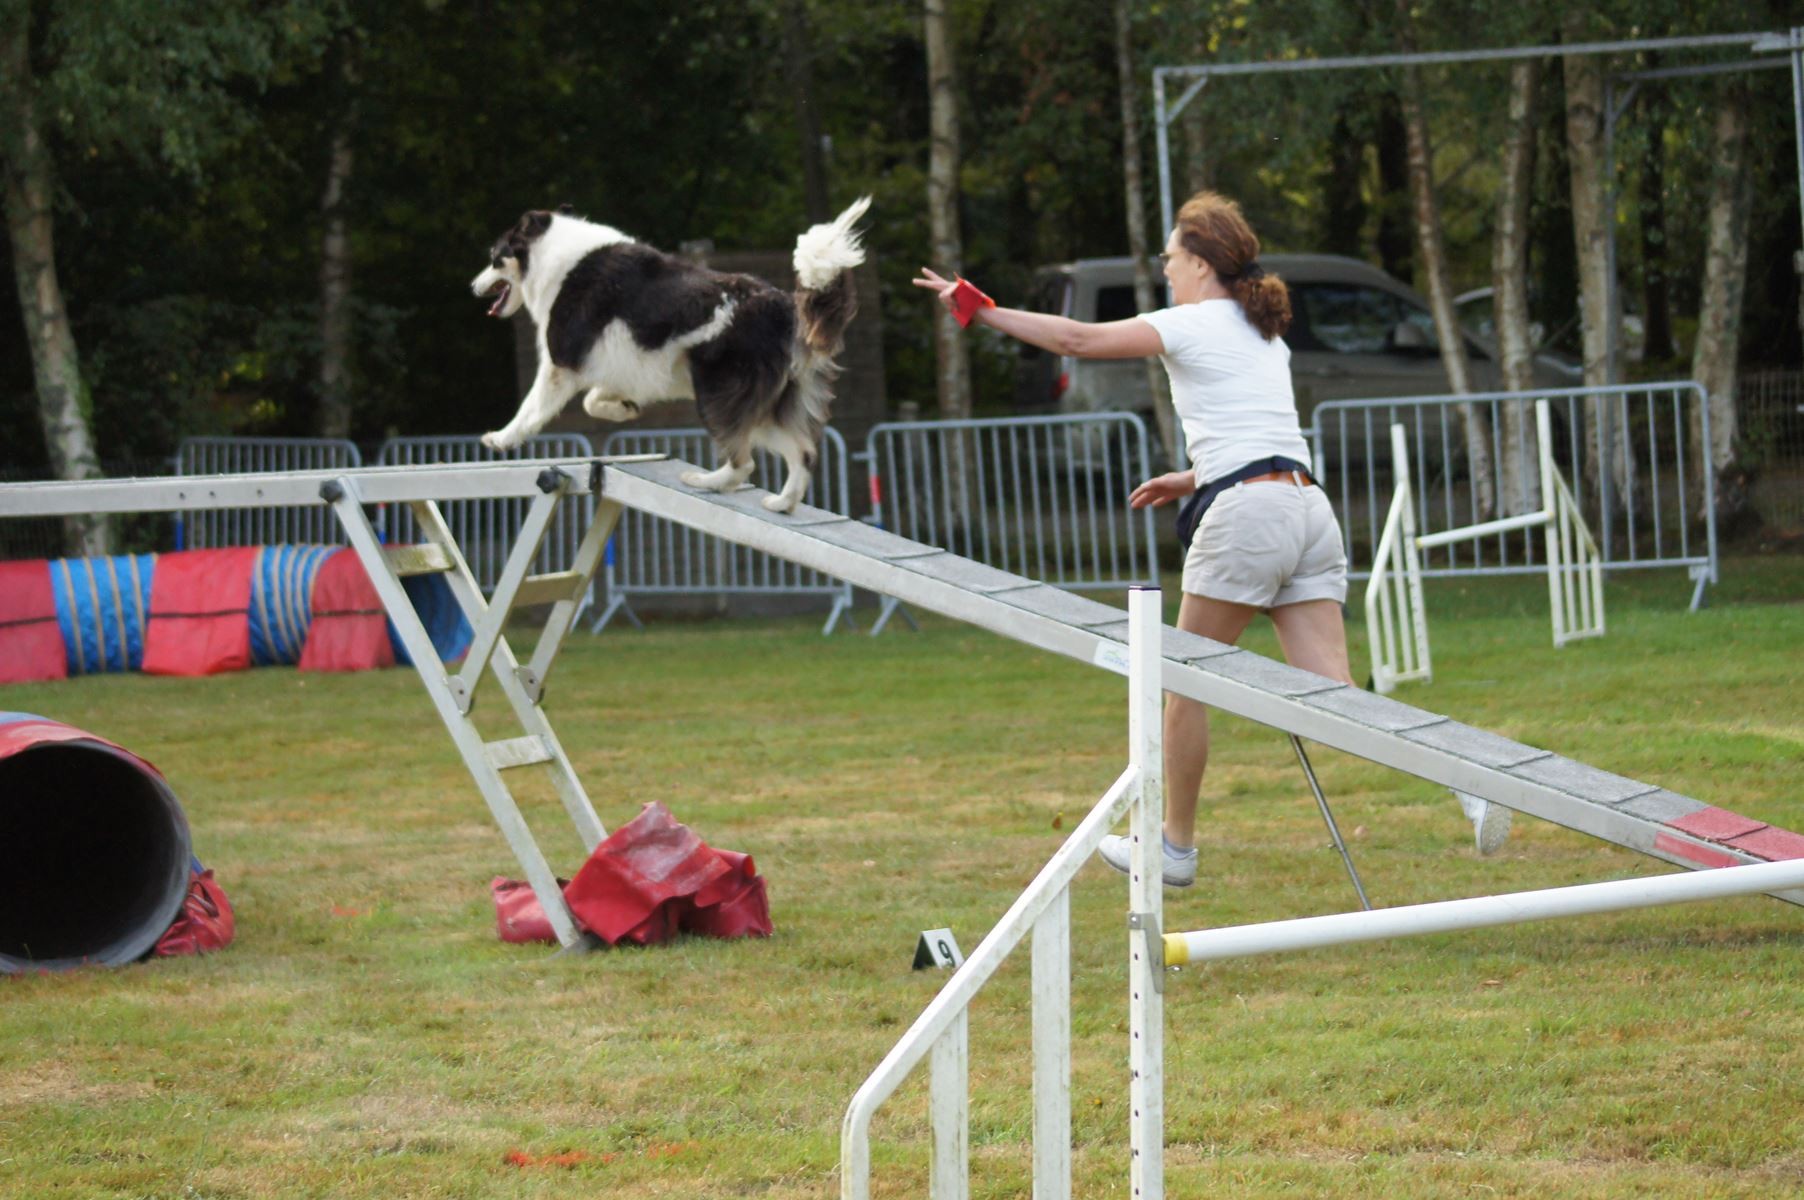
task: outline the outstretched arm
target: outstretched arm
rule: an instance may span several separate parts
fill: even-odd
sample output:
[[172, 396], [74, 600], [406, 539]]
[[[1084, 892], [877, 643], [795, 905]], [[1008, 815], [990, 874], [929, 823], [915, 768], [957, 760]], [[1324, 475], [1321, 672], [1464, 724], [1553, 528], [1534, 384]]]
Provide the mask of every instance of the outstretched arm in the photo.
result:
[[[1154, 326], [1138, 318], [1093, 324], [1053, 315], [999, 307], [980, 308], [972, 319], [1034, 346], [1065, 356], [1092, 359], [1142, 358], [1164, 354], [1164, 345]], [[949, 313], [953, 310], [952, 292], [957, 288], [957, 279], [947, 280], [925, 267], [913, 285], [934, 291]]]

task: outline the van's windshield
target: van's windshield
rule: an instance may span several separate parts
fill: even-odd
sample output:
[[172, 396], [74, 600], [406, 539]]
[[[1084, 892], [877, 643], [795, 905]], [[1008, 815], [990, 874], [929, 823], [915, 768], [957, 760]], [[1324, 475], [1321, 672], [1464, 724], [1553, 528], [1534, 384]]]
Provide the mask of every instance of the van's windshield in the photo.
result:
[[[1109, 322], [1130, 319], [1139, 315], [1132, 284], [1100, 287], [1097, 291], [1095, 322]], [[1166, 286], [1160, 284], [1154, 286], [1154, 298], [1155, 308], [1170, 307]]]

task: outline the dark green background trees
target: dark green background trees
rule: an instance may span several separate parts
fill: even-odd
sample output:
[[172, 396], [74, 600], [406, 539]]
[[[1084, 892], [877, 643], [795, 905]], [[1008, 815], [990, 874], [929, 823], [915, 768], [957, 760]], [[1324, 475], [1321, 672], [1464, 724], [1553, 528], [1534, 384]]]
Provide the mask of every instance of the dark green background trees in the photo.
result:
[[[430, 0], [194, 4], [178, 30], [158, 7], [117, 0], [68, 6], [0, 0], [8, 27], [25, 29], [53, 176], [56, 260], [102, 462], [164, 456], [188, 433], [314, 434], [321, 426], [323, 204], [335, 139], [352, 150], [338, 205], [346, 236], [351, 436], [490, 428], [517, 400], [511, 338], [466, 291], [490, 239], [525, 207], [562, 203], [667, 248], [704, 237], [723, 250], [787, 247], [807, 221], [804, 127], [824, 135], [817, 161], [834, 208], [867, 191], [876, 196], [869, 238], [882, 272], [889, 397], [933, 406], [932, 310], [905, 283], [928, 255], [926, 71], [918, 0], [718, 0], [675, 6], [641, 0], [464, 3]], [[1035, 264], [1126, 250], [1112, 11], [1099, 3], [948, 0], [958, 52], [964, 266], [1002, 300], [1020, 299]], [[1272, 250], [1334, 250], [1413, 270], [1395, 98], [1401, 81], [1379, 71], [1216, 81], [1199, 103], [1209, 180], [1243, 199]], [[1717, 81], [1679, 81], [1643, 89], [1618, 143], [1622, 264], [1628, 308], [1641, 313], [1663, 293], [1678, 346], [1649, 373], [1680, 376], [1696, 311]], [[1132, 31], [1143, 96], [1152, 64], [1389, 52], [1400, 48], [1396, 5], [1315, 0], [1134, 0]], [[1798, 364], [1796, 191], [1786, 73], [1748, 76], [1755, 174], [1742, 365]], [[1423, 73], [1455, 285], [1486, 286], [1506, 69], [1460, 68]], [[1557, 62], [1545, 69], [1530, 261], [1539, 320], [1556, 328], [1576, 309]], [[0, 298], [0, 467], [45, 467], [31, 354], [15, 288]], [[1599, 37], [1784, 28], [1778, 4], [1613, 0], [1593, 15]], [[1414, 16], [1423, 47], [1551, 43], [1560, 23], [1550, 4], [1427, 5]], [[980, 410], [1008, 406], [1007, 355], [980, 341], [974, 394]], [[1183, 129], [1173, 129], [1179, 181], [1190, 179]]]

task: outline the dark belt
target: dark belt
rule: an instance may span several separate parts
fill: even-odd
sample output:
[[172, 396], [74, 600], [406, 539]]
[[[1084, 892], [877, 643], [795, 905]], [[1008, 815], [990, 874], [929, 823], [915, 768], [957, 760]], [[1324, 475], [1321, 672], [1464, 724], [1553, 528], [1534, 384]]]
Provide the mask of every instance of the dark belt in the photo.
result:
[[1305, 465], [1281, 456], [1275, 456], [1248, 463], [1224, 476], [1205, 483], [1184, 502], [1176, 516], [1176, 530], [1181, 545], [1187, 548], [1206, 511], [1219, 494], [1238, 483], [1293, 479], [1309, 487], [1315, 484]]

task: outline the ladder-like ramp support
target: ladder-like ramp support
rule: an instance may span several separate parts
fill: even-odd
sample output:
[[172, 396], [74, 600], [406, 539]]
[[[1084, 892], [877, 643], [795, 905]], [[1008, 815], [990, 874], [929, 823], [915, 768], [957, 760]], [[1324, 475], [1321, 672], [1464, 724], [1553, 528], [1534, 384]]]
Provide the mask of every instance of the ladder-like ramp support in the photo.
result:
[[[575, 942], [549, 870], [499, 778], [499, 771], [530, 764], [548, 764], [583, 843], [592, 847], [604, 832], [539, 707], [547, 675], [622, 507], [641, 510], [827, 573], [872, 591], [1119, 674], [1127, 674], [1127, 616], [1122, 609], [988, 566], [826, 510], [803, 507], [786, 516], [766, 511], [763, 490], [748, 488], [727, 495], [698, 491], [679, 482], [689, 463], [648, 456], [243, 475], [0, 485], [0, 517], [331, 504], [344, 524], [405, 640], [418, 624], [399, 585], [399, 572], [444, 569], [478, 639], [472, 656], [454, 676], [414, 645], [408, 646], [427, 689], [566, 945]], [[1170, 628], [1163, 630], [1161, 681], [1165, 690], [1677, 865], [1693, 868], [1755, 863], [1804, 856], [1804, 837], [1647, 783], [1628, 779], [1234, 647]], [[485, 603], [434, 505], [443, 500], [517, 496], [536, 500], [496, 593]], [[525, 573], [558, 502], [594, 494], [597, 513], [573, 569], [552, 580]], [[380, 547], [363, 507], [383, 503], [412, 505], [434, 549], [418, 560]], [[478, 680], [486, 669], [497, 682], [526, 737], [485, 744], [468, 721]], [[561, 601], [529, 663], [518, 662], [502, 633], [506, 613], [526, 597], [553, 598]], [[1804, 892], [1786, 891], [1777, 896], [1804, 905]]]

